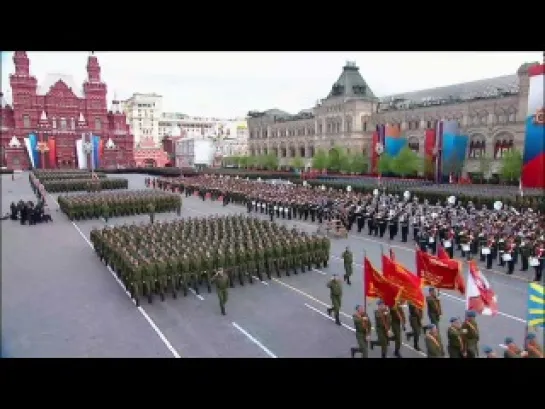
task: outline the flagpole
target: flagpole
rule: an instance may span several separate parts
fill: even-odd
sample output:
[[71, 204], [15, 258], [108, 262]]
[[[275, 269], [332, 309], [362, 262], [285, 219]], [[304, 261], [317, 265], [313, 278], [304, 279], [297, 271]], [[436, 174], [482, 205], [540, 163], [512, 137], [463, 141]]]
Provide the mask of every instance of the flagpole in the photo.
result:
[[364, 304], [366, 312], [367, 310], [367, 299], [366, 290], [367, 292], [366, 283], [366, 275], [367, 273], [365, 268], [365, 264], [366, 254], [365, 249], [363, 249], [363, 288]]

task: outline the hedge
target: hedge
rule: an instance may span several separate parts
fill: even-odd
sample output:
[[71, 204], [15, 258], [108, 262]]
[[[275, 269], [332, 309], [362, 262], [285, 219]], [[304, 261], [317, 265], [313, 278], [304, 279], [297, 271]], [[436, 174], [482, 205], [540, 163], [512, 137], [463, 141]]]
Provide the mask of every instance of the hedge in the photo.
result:
[[152, 176], [179, 177], [177, 176], [193, 176], [198, 173], [192, 168], [161, 167], [139, 167], [137, 168], [109, 169], [97, 169], [97, 172], [101, 172], [107, 174], [144, 174]]

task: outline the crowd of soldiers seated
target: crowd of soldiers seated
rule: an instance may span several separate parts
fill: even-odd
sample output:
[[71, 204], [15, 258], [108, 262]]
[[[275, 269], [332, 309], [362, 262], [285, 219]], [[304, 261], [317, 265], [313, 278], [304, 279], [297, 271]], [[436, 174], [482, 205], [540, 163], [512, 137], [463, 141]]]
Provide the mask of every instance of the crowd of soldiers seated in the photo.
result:
[[38, 223], [53, 221], [50, 213], [46, 210], [45, 203], [42, 199], [39, 199], [37, 204], [35, 204], [31, 201], [27, 201], [19, 200], [17, 203], [13, 202], [10, 205], [10, 209], [9, 218], [12, 220], [19, 220], [21, 225], [25, 225], [28, 221], [28, 225], [34, 225]]
[[330, 243], [327, 238], [312, 236], [263, 220], [237, 215], [180, 219], [173, 222], [158, 222], [146, 225], [123, 225], [101, 230], [95, 229], [91, 232], [91, 240], [98, 256], [117, 273], [137, 303], [143, 295], [151, 302], [154, 293], [159, 294], [163, 300], [165, 294], [171, 292], [175, 298], [177, 290], [182, 289], [185, 296], [190, 288], [198, 294], [200, 285], [205, 285], [210, 293], [214, 275], [218, 269], [224, 269], [229, 279], [229, 284], [232, 288], [236, 280], [243, 286], [246, 280], [251, 283], [255, 275], [260, 281], [275, 274], [279, 276], [283, 270], [288, 275], [316, 267], [326, 266], [329, 260]]
[[231, 201], [247, 206], [247, 212], [258, 212], [269, 216], [272, 221], [276, 217], [322, 223], [326, 221], [339, 221], [347, 231], [357, 230], [359, 234], [367, 226], [368, 235], [391, 240], [400, 236], [402, 242], [407, 242], [412, 230], [412, 238], [423, 250], [435, 253], [441, 244], [453, 258], [455, 250], [463, 257], [478, 257], [491, 270], [496, 259], [499, 266], [507, 268], [507, 274], [513, 274], [516, 265], [520, 263], [520, 271], [534, 270], [534, 280], [541, 281], [545, 262], [545, 215], [530, 208], [517, 210], [509, 208], [498, 201], [495, 208], [477, 207], [471, 202], [464, 204], [458, 202], [454, 196], [449, 197], [452, 201], [439, 202], [434, 205], [427, 200], [420, 200], [416, 197], [393, 195], [377, 189], [371, 193], [359, 193], [338, 189], [297, 185], [274, 185], [242, 179], [218, 177], [206, 175], [183, 179], [159, 179], [156, 183], [159, 188], [184, 190], [187, 196], [196, 192], [204, 200], [207, 194], [214, 198], [222, 197], [225, 203]]

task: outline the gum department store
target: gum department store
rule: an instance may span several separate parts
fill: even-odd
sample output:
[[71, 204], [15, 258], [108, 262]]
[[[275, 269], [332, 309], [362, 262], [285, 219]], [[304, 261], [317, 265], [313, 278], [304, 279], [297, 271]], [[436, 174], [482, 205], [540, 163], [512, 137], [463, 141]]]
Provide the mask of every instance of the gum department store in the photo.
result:
[[468, 149], [463, 173], [479, 171], [479, 157], [485, 154], [493, 159], [490, 172], [497, 173], [502, 153], [512, 148], [522, 151], [524, 140], [524, 120], [526, 116], [529, 80], [527, 70], [533, 63], [522, 64], [516, 74], [503, 76], [380, 98], [376, 97], [360, 74], [359, 69], [354, 62], [347, 62], [338, 80], [334, 83], [328, 96], [311, 109], [292, 115], [278, 109], [271, 109], [264, 112], [248, 112], [249, 144], [249, 155], [273, 153], [279, 157], [281, 166], [289, 166], [291, 158], [298, 156], [304, 158], [306, 167], [310, 167], [314, 152], [319, 149], [328, 150], [335, 145], [343, 146], [349, 151], [364, 151], [370, 156], [373, 132], [378, 124], [400, 124], [402, 134], [407, 138], [409, 147], [423, 156], [425, 129], [434, 128], [439, 119], [454, 119], [458, 121], [462, 133], [469, 136]]

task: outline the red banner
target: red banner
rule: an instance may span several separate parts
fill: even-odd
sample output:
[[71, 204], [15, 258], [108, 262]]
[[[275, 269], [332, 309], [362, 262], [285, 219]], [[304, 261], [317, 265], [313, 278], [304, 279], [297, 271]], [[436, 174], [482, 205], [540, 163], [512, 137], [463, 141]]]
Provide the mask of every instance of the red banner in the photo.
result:
[[394, 307], [398, 302], [402, 292], [402, 288], [386, 280], [383, 275], [379, 273], [377, 269], [373, 266], [366, 256], [364, 259], [363, 279], [364, 285], [364, 293], [366, 297], [382, 299], [387, 307]]
[[104, 155], [104, 147], [105, 149], [104, 142], [104, 141], [101, 137], [99, 141], [98, 152], [98, 159], [99, 166], [100, 168]]
[[466, 288], [460, 288], [459, 283], [460, 282], [458, 277], [461, 275], [461, 262], [457, 260], [444, 259], [439, 257], [436, 257], [420, 250], [416, 250], [416, 262], [417, 276], [423, 280], [424, 285], [427, 285], [441, 289], [459, 290], [463, 295]]
[[[426, 162], [430, 162], [433, 163], [434, 150], [436, 146], [436, 131], [433, 129], [427, 129], [425, 132], [425, 145], [424, 143], [425, 151], [425, 158]], [[433, 169], [425, 169], [433, 175]]]
[[372, 136], [371, 157], [371, 173], [375, 175], [378, 171], [377, 166], [378, 168], [378, 155], [376, 149], [377, 144], [379, 141], [379, 135], [378, 131], [374, 131]]
[[[460, 270], [459, 273], [456, 278], [456, 288], [463, 294], [465, 294], [466, 288], [465, 282], [464, 279], [463, 275]], [[449, 255], [448, 254], [444, 249], [442, 246], [438, 246], [438, 251], [437, 256], [440, 260], [444, 260], [447, 261], [451, 260]]]
[[49, 164], [50, 168], [57, 168], [57, 162], [56, 157], [57, 159], [56, 144], [56, 139], [52, 138], [48, 140], [49, 156]]
[[425, 298], [422, 292], [422, 280], [417, 276], [398, 263], [383, 255], [382, 258], [384, 277], [389, 281], [401, 287], [402, 289], [401, 298], [412, 303], [416, 307], [423, 310], [425, 302]]

